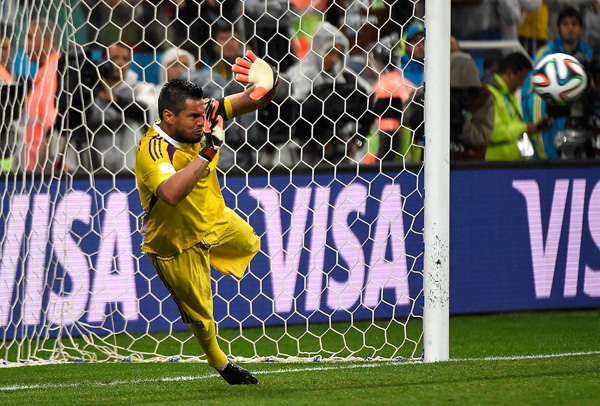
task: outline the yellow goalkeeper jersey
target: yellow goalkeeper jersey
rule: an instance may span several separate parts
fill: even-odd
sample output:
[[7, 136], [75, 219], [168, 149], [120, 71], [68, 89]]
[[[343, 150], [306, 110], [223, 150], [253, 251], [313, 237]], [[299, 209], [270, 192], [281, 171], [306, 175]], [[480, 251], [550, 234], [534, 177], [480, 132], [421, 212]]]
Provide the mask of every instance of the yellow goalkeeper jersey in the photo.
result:
[[[187, 197], [174, 206], [170, 206], [156, 195], [156, 190], [161, 183], [196, 159], [202, 146], [201, 142], [190, 144], [180, 143], [170, 137], [159, 127], [157, 121], [146, 133], [138, 144], [136, 152], [135, 171], [139, 195], [144, 212], [142, 221], [143, 251], [163, 256], [170, 256], [180, 253], [201, 241], [221, 216], [225, 206], [216, 171], [218, 153], [209, 165], [195, 187]], [[224, 107], [220, 113], [225, 119], [231, 116], [231, 105], [226, 98], [224, 104], [222, 100], [220, 106]]]

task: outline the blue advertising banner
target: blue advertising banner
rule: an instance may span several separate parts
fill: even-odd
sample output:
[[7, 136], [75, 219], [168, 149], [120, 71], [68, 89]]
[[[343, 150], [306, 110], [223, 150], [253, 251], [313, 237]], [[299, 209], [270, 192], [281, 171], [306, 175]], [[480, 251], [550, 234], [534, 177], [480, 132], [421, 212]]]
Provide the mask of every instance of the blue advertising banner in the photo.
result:
[[[422, 313], [423, 204], [422, 177], [407, 172], [354, 174], [253, 177], [228, 177], [222, 184], [226, 203], [249, 221], [261, 239], [261, 249], [242, 281], [214, 272], [215, 318], [221, 328], [352, 319], [390, 318]], [[76, 336], [79, 331], [156, 331], [187, 328], [179, 320], [178, 310], [141, 250], [140, 222], [142, 211], [133, 179], [95, 180], [78, 179], [70, 183], [10, 182], [2, 184], [0, 235], [2, 259], [0, 265], [0, 331], [9, 336], [30, 336], [34, 334], [58, 334], [65, 329]], [[585, 168], [452, 170], [451, 175], [450, 308], [452, 314], [502, 311], [600, 307], [600, 167]]]
[[[226, 203], [247, 219], [261, 238], [261, 251], [252, 262], [248, 274], [240, 281], [214, 272], [215, 318], [220, 327], [249, 326], [320, 321], [389, 317], [422, 311], [416, 303], [422, 288], [422, 198], [417, 188], [419, 178], [408, 173], [383, 175], [374, 173], [363, 176], [344, 174], [336, 176], [294, 176], [292, 185], [289, 177], [228, 178], [222, 185]], [[65, 327], [75, 334], [83, 327], [86, 331], [150, 331], [188, 328], [180, 322], [177, 308], [141, 250], [139, 227], [142, 211], [133, 179], [96, 180], [93, 185], [81, 178], [68, 185], [61, 183], [7, 183], [4, 187], [0, 233], [3, 257], [0, 269], [0, 325], [8, 335], [53, 334]]]
[[452, 171], [451, 180], [451, 273], [450, 308], [452, 313], [462, 313], [594, 307], [600, 306], [600, 167], [581, 167], [577, 168], [538, 168]]

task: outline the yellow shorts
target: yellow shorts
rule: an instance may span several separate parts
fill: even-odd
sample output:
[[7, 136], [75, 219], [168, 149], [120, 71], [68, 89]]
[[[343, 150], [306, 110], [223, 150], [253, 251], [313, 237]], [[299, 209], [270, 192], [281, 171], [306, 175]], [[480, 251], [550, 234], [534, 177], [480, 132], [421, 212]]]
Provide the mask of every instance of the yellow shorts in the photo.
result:
[[250, 225], [231, 209], [225, 208], [223, 214], [211, 231], [205, 237], [202, 242], [176, 255], [169, 257], [162, 257], [155, 254], [148, 254], [151, 261], [160, 278], [167, 288], [177, 305], [184, 323], [204, 324], [213, 321], [213, 305], [210, 274], [210, 265], [225, 275], [232, 275], [241, 279], [249, 263], [260, 248], [260, 240]]

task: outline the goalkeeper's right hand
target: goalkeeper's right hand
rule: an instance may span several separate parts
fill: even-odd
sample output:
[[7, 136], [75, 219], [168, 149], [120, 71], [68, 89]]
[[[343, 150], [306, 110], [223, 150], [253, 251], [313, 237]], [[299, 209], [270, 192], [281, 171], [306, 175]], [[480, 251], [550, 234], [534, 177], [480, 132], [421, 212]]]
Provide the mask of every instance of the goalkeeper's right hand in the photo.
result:
[[250, 97], [255, 100], [259, 100], [275, 87], [279, 82], [277, 71], [262, 59], [257, 57], [250, 49], [246, 53], [246, 59], [241, 58], [237, 58], [232, 70], [237, 73], [236, 79], [241, 82], [253, 83], [256, 87], [250, 94]]
[[216, 114], [219, 104], [214, 98], [210, 100], [206, 109], [203, 128], [205, 139], [205, 143], [200, 151], [199, 156], [210, 163], [223, 143], [224, 137], [223, 124], [223, 120], [221, 116]]

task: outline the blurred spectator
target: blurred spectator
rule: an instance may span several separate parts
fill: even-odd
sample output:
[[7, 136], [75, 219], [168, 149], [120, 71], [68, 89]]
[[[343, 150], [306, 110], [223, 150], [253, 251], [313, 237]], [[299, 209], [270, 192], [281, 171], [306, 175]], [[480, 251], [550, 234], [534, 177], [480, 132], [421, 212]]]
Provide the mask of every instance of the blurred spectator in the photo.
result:
[[295, 139], [302, 148], [302, 160], [311, 165], [319, 164], [324, 159], [333, 165], [354, 157], [359, 148], [365, 140], [374, 118], [368, 109], [371, 86], [355, 72], [345, 66], [345, 57], [348, 51], [348, 40], [338, 28], [327, 22], [323, 22], [318, 27], [312, 40], [311, 50], [302, 61], [293, 66], [282, 75], [290, 84], [290, 94], [293, 100], [301, 105], [300, 115], [302, 119], [294, 123], [293, 130]]
[[135, 17], [139, 19], [144, 1], [139, 2], [139, 8], [133, 3], [128, 1], [112, 0], [85, 0], [88, 5], [89, 11], [90, 28], [88, 32], [88, 41], [106, 44], [121, 41], [127, 42], [131, 41], [135, 42], [137, 38], [147, 38], [148, 43], [152, 45], [156, 44], [152, 37], [151, 30], [146, 33], [142, 25], [136, 24]]
[[210, 26], [222, 17], [234, 22], [239, 18], [242, 1], [238, 0], [138, 0], [134, 1], [110, 0], [83, 0], [87, 5], [89, 22], [88, 27], [88, 41], [107, 44], [120, 41], [129, 45], [138, 53], [152, 53], [170, 45], [186, 49], [194, 55], [199, 55], [200, 48], [204, 46], [210, 35]]
[[418, 87], [423, 84], [425, 48], [424, 33], [424, 25], [420, 22], [414, 22], [409, 25], [403, 37], [404, 41], [404, 49], [402, 55], [401, 64], [404, 75], [405, 78]]
[[581, 13], [574, 7], [567, 6], [562, 10], [557, 19], [557, 28], [558, 34], [553, 42], [540, 49], [536, 55], [536, 61], [540, 60], [540, 58], [551, 53], [566, 53], [580, 59], [590, 59], [593, 51], [581, 38], [582, 28], [583, 30]]
[[498, 18], [497, 5], [497, 0], [451, 0], [451, 34], [459, 40], [496, 40], [501, 39], [501, 25]]
[[499, 66], [504, 58], [502, 51], [496, 50], [486, 54], [483, 63], [483, 70], [482, 81], [485, 83], [492, 78], [495, 73], [498, 73]]
[[[479, 71], [472, 57], [466, 53], [456, 51], [451, 53], [450, 74], [450, 155], [451, 161], [464, 160], [484, 160], [486, 155], [486, 148], [495, 126], [495, 113], [494, 98], [488, 88], [484, 86], [479, 78]], [[418, 144], [423, 139], [424, 133], [423, 119], [424, 95], [423, 89], [419, 89], [405, 109], [405, 124], [415, 131], [414, 137]]]
[[[292, 10], [298, 13], [298, 18], [291, 18], [291, 27], [292, 31], [291, 42], [291, 49], [294, 55], [298, 59], [303, 59], [310, 50], [310, 41], [318, 24], [323, 21], [324, 15], [329, 6], [329, 0], [292, 0], [291, 3], [293, 6]], [[291, 60], [292, 65], [296, 60]], [[285, 70], [289, 68], [289, 63]]]
[[544, 46], [548, 41], [549, 12], [546, 0], [542, 0], [540, 6], [537, 10], [527, 10], [521, 23], [518, 29], [519, 40], [525, 49], [532, 58], [534, 57], [540, 47]]
[[[213, 39], [210, 43], [212, 49], [210, 54], [216, 56], [209, 61], [210, 68], [198, 69], [190, 73], [190, 80], [199, 86], [203, 88], [205, 97], [214, 98], [220, 98], [244, 91], [244, 86], [233, 78], [232, 67], [235, 63], [236, 58], [243, 56], [243, 46], [240, 32], [232, 25], [224, 21], [220, 21], [212, 26]], [[246, 114], [226, 122], [225, 127], [225, 144], [221, 147], [218, 167], [225, 173], [236, 166], [243, 169], [250, 169], [256, 162], [256, 149], [253, 144], [256, 138], [257, 125], [253, 125], [256, 120], [256, 114]]]
[[[566, 107], [558, 108], [549, 105], [538, 95], [533, 90], [529, 77], [525, 87], [523, 102], [524, 119], [527, 121], [536, 122], [540, 120], [547, 114], [555, 117], [554, 126], [541, 133], [529, 133], [534, 143], [536, 158], [545, 159], [554, 159], [558, 157], [558, 152], [554, 144], [554, 138], [557, 132], [564, 128], [570, 118], [582, 118], [584, 109], [583, 101], [576, 102]], [[537, 54], [533, 65], [547, 55], [554, 53], [565, 53], [573, 56], [584, 64], [592, 58], [592, 49], [580, 39], [582, 27], [580, 14], [574, 7], [566, 7], [561, 13], [557, 21], [559, 34], [557, 38], [540, 49]]]
[[[451, 0], [451, 35], [455, 37], [460, 41], [464, 40], [475, 41], [494, 41], [503, 39], [509, 37], [516, 39], [516, 29], [520, 16], [520, 9], [519, 0]], [[476, 59], [484, 59], [491, 52], [488, 50], [473, 50], [469, 53]]]
[[533, 155], [533, 149], [527, 135], [542, 129], [547, 123], [537, 125], [532, 123], [526, 123], [523, 119], [521, 105], [515, 94], [523, 85], [532, 68], [532, 64], [526, 55], [517, 52], [507, 55], [500, 64], [498, 73], [493, 75], [487, 86], [493, 95], [495, 103], [495, 120], [494, 129], [487, 150], [487, 160], [516, 160], [527, 159]]
[[450, 53], [461, 51], [460, 45], [458, 40], [454, 37], [452, 35], [450, 38]]
[[398, 56], [399, 36], [395, 33], [382, 39], [373, 47], [369, 57], [370, 67], [376, 72], [378, 79], [374, 87], [374, 94], [372, 110], [375, 114], [375, 133], [369, 141], [377, 144], [376, 153], [367, 155], [364, 162], [368, 164], [375, 162], [375, 156], [384, 161], [394, 161], [398, 155], [404, 155], [401, 149], [402, 133], [402, 122], [403, 106], [410, 96], [416, 89], [416, 85], [404, 78], [399, 66]]
[[103, 78], [97, 89], [88, 119], [88, 124], [94, 134], [93, 147], [94, 154], [93, 161], [95, 169], [115, 175], [121, 172], [128, 173], [133, 173], [135, 154], [135, 147], [142, 134], [143, 128], [149, 124], [147, 115], [149, 110], [156, 102], [156, 95], [155, 90], [151, 85], [138, 81], [138, 75], [129, 68], [132, 58], [132, 51], [129, 46], [121, 42], [117, 42], [108, 47], [108, 57], [113, 66], [112, 75]]
[[297, 11], [293, 6], [293, 2], [281, 0], [249, 0], [244, 2], [244, 9], [247, 37], [250, 44], [250, 48], [255, 49], [257, 55], [267, 55], [278, 63], [279, 71], [283, 71], [289, 68], [296, 61], [293, 55], [290, 51], [290, 46], [292, 34], [292, 23], [298, 19], [298, 15]]
[[58, 62], [61, 57], [58, 47], [59, 39], [55, 32], [55, 28], [46, 20], [39, 20], [31, 23], [27, 32], [26, 52], [30, 60], [38, 65], [38, 70], [28, 91], [24, 112], [26, 123], [24, 153], [22, 164], [24, 169], [29, 172], [37, 172], [54, 169], [46, 161], [48, 157], [48, 147], [50, 140], [54, 142], [51, 131], [57, 117], [57, 108], [55, 100], [57, 85], [57, 76]]
[[541, 0], [498, 0], [497, 4], [497, 8], [501, 25], [502, 39], [505, 40], [517, 40], [519, 27], [525, 18], [525, 14], [529, 11], [535, 11], [539, 9], [541, 5]]
[[367, 57], [372, 47], [379, 39], [395, 33], [400, 37], [403, 26], [412, 18], [416, 17], [415, 12], [419, 1], [407, 0], [400, 0], [391, 2], [377, 1], [368, 1], [343, 0], [339, 1], [330, 1], [330, 6], [326, 11], [327, 21], [340, 28], [349, 41], [349, 51], [347, 66], [364, 77], [364, 71], [367, 66]]
[[187, 50], [200, 59], [207, 60], [213, 60], [220, 55], [215, 53], [209, 43], [210, 39], [214, 37], [213, 29], [215, 22], [224, 21], [230, 25], [237, 23], [242, 16], [241, 12], [242, 8], [246, 2], [239, 0], [177, 0], [172, 2], [177, 4], [177, 10], [171, 13], [171, 22], [169, 26], [170, 32], [169, 36], [173, 38], [172, 42], [177, 46]]
[[522, 18], [522, 11], [535, 10], [539, 8], [541, 0], [452, 0], [451, 21], [451, 33], [459, 40], [486, 40], [490, 41], [502, 39], [510, 40], [517, 39], [517, 30]]
[[17, 93], [22, 87], [15, 83], [9, 83], [13, 80], [12, 69], [12, 30], [9, 25], [2, 23], [0, 26], [0, 89], [1, 93], [0, 106], [0, 172], [7, 172], [11, 170], [13, 166], [13, 156], [16, 152], [17, 134], [17, 127], [15, 119], [17, 119], [19, 106]]
[[[189, 18], [188, 14], [195, 12], [194, 19], [199, 17], [196, 10], [188, 5], [193, 1], [179, 0], [174, 1], [154, 0], [134, 1], [133, 11], [134, 21], [124, 25], [116, 25], [123, 28], [122, 35], [119, 39], [132, 46], [136, 53], [152, 53], [170, 46], [181, 47], [190, 39], [186, 38], [191, 34], [186, 24], [182, 19]], [[206, 1], [207, 7], [212, 2]], [[111, 42], [117, 40], [113, 38]], [[126, 8], [122, 6], [118, 8]]]
[[600, 0], [594, 0], [587, 4], [583, 5], [582, 14], [582, 20], [583, 29], [582, 38], [587, 44], [591, 46], [595, 54], [600, 53]]
[[158, 84], [162, 87], [165, 83], [177, 78], [180, 78], [184, 74], [184, 79], [189, 79], [189, 73], [196, 70], [196, 61], [193, 55], [188, 51], [174, 47], [172, 47], [165, 50], [161, 56], [159, 74], [159, 80]]
[[[155, 88], [155, 98], [158, 99], [158, 96], [163, 85], [167, 82], [177, 78], [190, 79], [190, 73], [196, 70], [196, 60], [191, 53], [183, 49], [175, 47], [169, 47], [161, 55], [158, 74], [158, 82]], [[158, 107], [155, 103], [150, 110], [149, 122], [152, 123], [158, 120]]]
[[469, 54], [461, 52], [453, 52], [451, 56], [450, 83], [451, 88], [450, 101], [450, 154], [451, 160], [485, 160], [487, 145], [494, 129], [495, 115], [494, 99], [487, 87], [483, 86], [479, 78], [479, 71], [473, 59]]
[[[403, 83], [402, 92], [409, 92], [401, 97], [404, 101], [404, 105], [400, 108], [387, 109], [388, 113], [395, 113], [397, 119], [401, 117], [400, 127], [391, 139], [383, 134], [379, 138], [378, 156], [385, 160], [392, 160], [401, 159], [405, 161], [420, 161], [422, 158], [423, 136], [424, 129], [423, 122], [424, 92], [422, 87], [424, 70], [423, 60], [424, 56], [424, 48], [423, 27], [421, 23], [413, 23], [409, 27], [405, 36], [410, 37], [413, 43], [403, 41], [406, 48], [402, 60], [404, 66], [403, 77], [396, 75], [395, 80], [397, 86]], [[375, 111], [378, 115], [381, 111], [379, 105], [386, 105], [385, 100], [375, 91]], [[450, 42], [450, 53], [460, 52], [459, 42], [451, 35]], [[387, 83], [387, 90], [394, 88], [394, 81]], [[408, 54], [421, 59], [421, 63], [412, 59]], [[390, 125], [392, 121], [385, 120]], [[397, 103], [399, 100], [391, 98]], [[370, 145], [368, 152], [372, 152]], [[412, 82], [413, 79], [420, 83]]]
[[[211, 58], [206, 61], [207, 65], [210, 69], [204, 71], [204, 73], [212, 71], [216, 72], [218, 77], [217, 81], [224, 85], [230, 82], [233, 78], [232, 66], [235, 64], [235, 60], [243, 55], [243, 43], [241, 34], [237, 26], [230, 24], [223, 19], [212, 25], [211, 32], [212, 32], [211, 41], [207, 44], [210, 49]], [[212, 85], [216, 85], [223, 90], [223, 87], [217, 82]]]
[[555, 38], [559, 35], [558, 28], [558, 18], [565, 7], [573, 7], [581, 14], [582, 28], [582, 39], [589, 44], [588, 41], [594, 42], [594, 38], [598, 38], [600, 34], [598, 34], [598, 25], [600, 22], [600, 16], [597, 15], [600, 13], [600, 0], [546, 0], [549, 12], [548, 31], [549, 39]]
[[129, 45], [137, 52], [153, 52], [161, 46], [167, 38], [167, 27], [171, 25], [173, 17], [166, 12], [167, 8], [174, 6], [172, 2], [159, 0], [141, 0], [133, 1], [111, 0], [83, 0], [87, 5], [89, 23], [86, 27], [88, 32], [88, 42], [108, 44], [120, 41]]
[[0, 81], [11, 81], [12, 77], [12, 65], [11, 61], [12, 57], [12, 30], [10, 26], [4, 23], [0, 23]]

